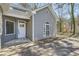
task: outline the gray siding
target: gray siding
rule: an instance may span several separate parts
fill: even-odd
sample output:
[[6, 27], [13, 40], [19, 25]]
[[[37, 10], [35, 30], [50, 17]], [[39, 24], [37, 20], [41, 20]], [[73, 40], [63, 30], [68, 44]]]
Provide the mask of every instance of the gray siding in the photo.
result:
[[[3, 32], [2, 37], [2, 41], [5, 42], [19, 38], [18, 37], [18, 20], [25, 20], [23, 19], [19, 19], [17, 18], [4, 16], [3, 23]], [[5, 35], [5, 27], [6, 29], [5, 24], [6, 19], [7, 20], [11, 20], [15, 22], [15, 34], [7, 35]]]
[[[9, 35], [5, 35], [5, 27], [6, 29], [5, 24], [6, 19], [7, 20], [11, 20], [15, 22], [15, 26], [16, 24], [16, 22], [14, 18], [6, 17], [4, 17], [3, 22], [3, 30], [2, 41], [5, 42], [9, 41], [16, 38], [16, 33], [15, 34]], [[16, 30], [15, 28], [15, 33], [16, 31]]]
[[32, 20], [28, 22], [27, 25], [27, 37], [30, 39], [32, 39]]
[[34, 15], [34, 34], [35, 40], [37, 40], [45, 38], [44, 36], [44, 32], [43, 34], [44, 29], [43, 28], [45, 23], [48, 22], [50, 23], [50, 37], [52, 37], [56, 34], [54, 33], [55, 29], [53, 28], [55, 28], [54, 24], [55, 25], [54, 19], [55, 21], [55, 17], [51, 15], [51, 12], [47, 9], [49, 8], [44, 8], [46, 9], [43, 9], [38, 12]]

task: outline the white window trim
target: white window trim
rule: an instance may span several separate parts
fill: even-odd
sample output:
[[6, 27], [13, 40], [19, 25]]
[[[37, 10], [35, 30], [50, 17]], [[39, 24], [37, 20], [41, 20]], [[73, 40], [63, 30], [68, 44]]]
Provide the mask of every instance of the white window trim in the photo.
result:
[[[15, 21], [9, 20], [5, 20], [5, 35], [11, 35], [15, 34]], [[6, 32], [6, 21], [13, 22], [14, 24], [14, 33], [8, 34]]]
[[[46, 28], [46, 25], [49, 25], [49, 29], [50, 27], [50, 24], [47, 24], [45, 22], [43, 29], [43, 36], [45, 37], [49, 37], [50, 35], [50, 29], [49, 30], [49, 36], [46, 36], [46, 30], [47, 32]], [[45, 28], [45, 29], [44, 30], [44, 28]], [[44, 34], [44, 32], [45, 32], [45, 33]]]

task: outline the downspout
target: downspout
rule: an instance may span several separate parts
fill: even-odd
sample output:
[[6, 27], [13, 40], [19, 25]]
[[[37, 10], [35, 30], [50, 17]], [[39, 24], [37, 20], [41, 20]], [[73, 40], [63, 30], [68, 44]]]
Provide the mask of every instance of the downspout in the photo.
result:
[[34, 41], [34, 13], [32, 11], [32, 41]]
[[34, 32], [35, 34], [34, 29], [34, 16], [36, 13], [36, 11], [32, 11], [32, 41], [35, 41], [35, 37], [34, 34], [35, 36]]

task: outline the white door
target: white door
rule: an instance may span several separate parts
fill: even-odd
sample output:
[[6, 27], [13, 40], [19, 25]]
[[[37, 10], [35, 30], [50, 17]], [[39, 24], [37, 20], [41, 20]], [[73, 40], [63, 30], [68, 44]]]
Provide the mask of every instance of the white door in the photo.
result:
[[18, 25], [18, 38], [25, 38], [26, 36], [26, 23], [22, 22], [19, 22]]

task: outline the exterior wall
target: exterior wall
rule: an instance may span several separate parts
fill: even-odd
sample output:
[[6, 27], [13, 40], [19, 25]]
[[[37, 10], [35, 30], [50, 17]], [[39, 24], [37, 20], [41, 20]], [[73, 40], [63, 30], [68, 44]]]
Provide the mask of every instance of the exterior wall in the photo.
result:
[[[2, 18], [4, 18], [3, 21], [3, 30], [2, 41], [5, 42], [19, 38], [18, 37], [18, 20], [22, 20], [24, 19], [13, 18], [15, 17], [11, 17], [7, 16], [9, 17], [5, 16]], [[7, 35], [5, 35], [5, 30], [6, 26], [5, 28], [5, 22], [6, 20], [10, 20], [15, 22], [15, 34]]]
[[27, 37], [30, 39], [32, 39], [32, 20], [30, 20], [27, 24]]
[[[14, 18], [6, 17], [4, 17], [3, 22], [3, 33], [2, 38], [3, 42], [6, 42], [12, 40], [16, 38], [16, 33], [15, 34], [7, 35], [5, 35], [5, 30], [6, 26], [5, 28], [5, 22], [6, 20], [10, 20], [15, 22], [15, 26], [16, 24], [16, 22]], [[15, 27], [15, 32], [16, 32], [16, 28]]]
[[44, 8], [46, 9], [43, 9], [38, 12], [34, 15], [34, 36], [35, 40], [44, 39], [45, 38], [44, 35], [44, 31], [43, 33], [44, 29], [43, 28], [45, 23], [48, 22], [50, 23], [50, 37], [54, 37], [56, 33], [55, 27], [56, 28], [55, 26], [56, 22], [55, 21], [55, 17], [53, 16], [52, 15], [48, 8]]

